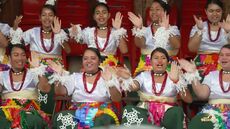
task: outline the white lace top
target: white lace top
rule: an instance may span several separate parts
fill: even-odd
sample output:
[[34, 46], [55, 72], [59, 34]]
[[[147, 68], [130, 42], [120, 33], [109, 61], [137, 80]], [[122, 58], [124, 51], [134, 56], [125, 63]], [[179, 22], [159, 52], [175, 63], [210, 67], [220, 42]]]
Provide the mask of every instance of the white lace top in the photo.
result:
[[[57, 55], [61, 55], [62, 48], [60, 44], [60, 43], [55, 40], [56, 36], [56, 33], [54, 36], [54, 46], [52, 51], [48, 53], [44, 50], [42, 46], [40, 33], [41, 29], [41, 27], [35, 27], [33, 28], [28, 30], [24, 32], [23, 37], [23, 39], [26, 44], [26, 45], [30, 44], [30, 49], [31, 51], [35, 51], [43, 54], [50, 54]], [[44, 41], [44, 45], [47, 50], [49, 50], [51, 46], [51, 39], [43, 39]], [[63, 31], [62, 29], [61, 31]]]
[[[214, 42], [210, 41], [208, 31], [208, 22], [206, 21], [207, 22], [203, 22], [204, 29], [203, 30], [202, 38], [201, 43], [199, 49], [199, 51], [216, 51], [218, 52], [221, 48], [223, 45], [227, 44], [227, 37], [226, 33], [222, 27], [220, 33], [220, 34], [218, 39]], [[195, 26], [194, 25], [190, 33], [190, 37], [193, 37], [198, 30], [199, 29]], [[217, 37], [218, 31], [211, 31], [211, 39], [213, 39], [213, 40]]]
[[[105, 82], [102, 77], [98, 80], [97, 85], [93, 92], [91, 94], [87, 92], [86, 91], [84, 87], [83, 80], [83, 73], [73, 73], [68, 80], [68, 81], [65, 82], [65, 86], [67, 90], [68, 94], [68, 95], [72, 95], [72, 101], [75, 102], [106, 102], [110, 101], [110, 96], [109, 92], [106, 87], [105, 84]], [[90, 92], [91, 88], [92, 90], [93, 84], [87, 83], [87, 87]]]
[[[210, 72], [207, 76], [206, 75], [202, 83], [203, 84], [207, 85], [208, 86], [210, 90], [210, 94], [209, 99], [230, 99], [230, 93], [228, 92], [229, 93], [224, 93], [221, 88], [219, 82], [219, 71], [214, 71]], [[230, 84], [230, 82], [223, 82], [223, 86], [226, 91], [229, 88]]]
[[[153, 37], [151, 29], [151, 26], [148, 26], [146, 29], [146, 31], [144, 35], [144, 37], [146, 41], [146, 47], [145, 49], [141, 49], [142, 52], [147, 51], [151, 52], [147, 54], [151, 54], [151, 53], [154, 48], [155, 43], [156, 41]], [[179, 36], [180, 36], [180, 31], [179, 31], [177, 26], [171, 26], [169, 27], [170, 31], [170, 35]], [[172, 50], [172, 47], [168, 41], [166, 48], [168, 50]]]
[[[140, 89], [141, 91], [150, 95], [153, 95], [152, 88], [152, 80], [151, 71], [144, 71], [146, 72], [141, 72], [136, 78], [135, 76], [135, 80], [140, 84]], [[175, 86], [173, 85], [173, 81], [171, 81], [169, 77], [167, 77], [166, 84], [164, 91], [162, 92], [161, 96], [168, 97], [175, 97], [177, 95], [177, 91]], [[162, 86], [162, 84], [161, 83], [156, 83], [156, 91], [158, 94], [160, 90]]]
[[[82, 33], [83, 41], [83, 43], [87, 44], [88, 48], [89, 47], [97, 48], [95, 41], [94, 30], [95, 32], [95, 27], [89, 28], [91, 27], [88, 27], [84, 29]], [[117, 50], [117, 48], [119, 44], [119, 43], [115, 38], [115, 36], [111, 33], [116, 30], [112, 29], [110, 34], [108, 44], [104, 51], [101, 54], [105, 56], [110, 54], [115, 55]], [[99, 48], [103, 49], [106, 41], [106, 38], [96, 37], [98, 38], [98, 42]]]

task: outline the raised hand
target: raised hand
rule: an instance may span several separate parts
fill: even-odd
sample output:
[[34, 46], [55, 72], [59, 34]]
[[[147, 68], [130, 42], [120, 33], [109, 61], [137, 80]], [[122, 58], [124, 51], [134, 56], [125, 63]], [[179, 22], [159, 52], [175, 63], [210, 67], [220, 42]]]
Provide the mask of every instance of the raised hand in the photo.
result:
[[57, 73], [61, 75], [62, 75], [63, 71], [63, 68], [61, 64], [59, 63], [57, 63], [51, 60], [47, 60], [48, 66]]
[[222, 21], [224, 22], [220, 23], [220, 25], [225, 31], [225, 32], [229, 33], [230, 31], [230, 14], [228, 14], [226, 19]]
[[15, 21], [14, 19], [13, 29], [16, 30], [21, 22], [21, 21], [23, 17], [21, 14], [20, 16], [16, 16]]
[[128, 12], [128, 14], [129, 18], [128, 16], [129, 19], [133, 24], [136, 28], [142, 28], [143, 24], [143, 20], [141, 16], [141, 15], [136, 16], [134, 13], [130, 12]]
[[51, 26], [53, 33], [57, 34], [60, 33], [61, 29], [61, 20], [57, 17], [55, 15], [53, 23], [55, 24], [51, 24]]
[[180, 67], [186, 71], [187, 72], [192, 73], [196, 71], [196, 66], [194, 61], [190, 61], [190, 62], [184, 59], [179, 59], [178, 61], [180, 65]]
[[122, 16], [120, 12], [117, 12], [115, 16], [115, 19], [112, 19], [112, 24], [113, 28], [118, 29], [122, 28], [121, 27], [122, 20], [123, 18], [123, 14]]
[[163, 17], [162, 15], [160, 22], [159, 20], [159, 24], [161, 27], [165, 27], [167, 30], [169, 27], [169, 14], [168, 16], [166, 12], [165, 11]]
[[203, 30], [204, 26], [203, 25], [203, 21], [201, 17], [198, 18], [194, 15], [193, 15], [196, 25], [199, 30]]
[[70, 26], [71, 24], [70, 33], [70, 37], [73, 38], [75, 37], [73, 36], [78, 34], [78, 31], [77, 26], [71, 23]]
[[174, 81], [178, 81], [179, 79], [180, 69], [176, 61], [173, 61], [171, 64], [171, 69], [169, 73], [168, 71], [169, 77], [170, 79]]
[[108, 81], [112, 79], [112, 73], [109, 67], [110, 66], [105, 66], [105, 67], [101, 75], [104, 80]]
[[128, 68], [126, 66], [124, 67], [116, 67], [116, 75], [119, 77], [123, 77], [121, 78], [127, 79], [131, 77], [131, 74]]

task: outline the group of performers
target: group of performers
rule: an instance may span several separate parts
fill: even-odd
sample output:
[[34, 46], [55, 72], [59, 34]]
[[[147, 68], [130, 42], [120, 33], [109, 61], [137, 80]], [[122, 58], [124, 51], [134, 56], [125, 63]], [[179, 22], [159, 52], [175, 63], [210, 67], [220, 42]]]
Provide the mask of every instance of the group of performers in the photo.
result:
[[[150, 7], [149, 15], [152, 22], [149, 26], [145, 27], [141, 15], [136, 15], [132, 12], [128, 12], [128, 17], [134, 26], [132, 30], [135, 45], [142, 50], [139, 63], [133, 75], [125, 65], [121, 65], [116, 56], [117, 48], [123, 54], [128, 52], [127, 41], [127, 30], [122, 27], [123, 14], [118, 11], [113, 19], [112, 17], [112, 26], [108, 25], [110, 17], [110, 11], [108, 5], [103, 1], [99, 1], [95, 6], [93, 10], [93, 17], [97, 26], [82, 29], [80, 25], [72, 25], [68, 29], [68, 33], [61, 28], [61, 20], [56, 16], [55, 9], [55, 0], [47, 0], [41, 11], [40, 16], [41, 26], [32, 28], [23, 32], [19, 26], [23, 16], [17, 16], [12, 27], [6, 24], [0, 23], [0, 87], [1, 96], [0, 121], [1, 124], [0, 129], [35, 129], [51, 128], [56, 129], [89, 128], [109, 125], [113, 124], [117, 126], [122, 125], [126, 127], [146, 125], [166, 128], [167, 129], [226, 129], [230, 128], [230, 20], [230, 15], [223, 19], [223, 3], [219, 0], [207, 0], [205, 11], [208, 20], [204, 22], [201, 18], [194, 15], [196, 25], [192, 28], [188, 45], [190, 52], [197, 52], [197, 57], [191, 61], [180, 59], [176, 57], [180, 49], [180, 32], [178, 27], [169, 24], [169, 5], [167, 0], [154, 0]], [[78, 43], [87, 44], [88, 48], [84, 52], [82, 58], [82, 69], [75, 73], [71, 73], [66, 70], [62, 63], [62, 48], [67, 54], [72, 51], [68, 43], [69, 38], [73, 38]], [[208, 102], [198, 114], [190, 120], [186, 115], [178, 103], [178, 98], [186, 103], [192, 103], [193, 99], [188, 87], [190, 85], [198, 100], [208, 100]], [[129, 92], [132, 91], [137, 92], [140, 98], [140, 102], [136, 105], [123, 105], [122, 113], [113, 102], [120, 102], [124, 96], [123, 92]], [[55, 95], [67, 96], [71, 96], [71, 104], [67, 110], [54, 113]], [[30, 45], [30, 56], [27, 60], [25, 45]], [[7, 57], [5, 51], [6, 46], [9, 50]]]

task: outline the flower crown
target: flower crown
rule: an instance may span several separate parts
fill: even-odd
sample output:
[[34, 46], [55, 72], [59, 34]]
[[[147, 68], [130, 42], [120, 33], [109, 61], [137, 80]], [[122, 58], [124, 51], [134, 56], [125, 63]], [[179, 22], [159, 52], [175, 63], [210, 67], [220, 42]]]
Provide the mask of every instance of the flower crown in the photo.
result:
[[166, 0], [161, 0], [165, 3], [168, 4], [168, 1]]
[[98, 0], [98, 2], [106, 4], [107, 3], [106, 0]]
[[53, 5], [54, 7], [56, 0], [47, 0], [45, 4], [45, 5], [50, 4], [48, 5]]

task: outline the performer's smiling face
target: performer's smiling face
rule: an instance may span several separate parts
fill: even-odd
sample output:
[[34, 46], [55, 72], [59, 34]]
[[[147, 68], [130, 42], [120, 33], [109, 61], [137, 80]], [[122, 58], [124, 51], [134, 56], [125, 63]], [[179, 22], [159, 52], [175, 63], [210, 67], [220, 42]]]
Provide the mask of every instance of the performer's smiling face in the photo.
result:
[[230, 49], [228, 48], [222, 48], [219, 54], [219, 62], [223, 69], [223, 70], [230, 71]]
[[151, 58], [151, 62], [153, 69], [154, 72], [157, 73], [164, 73], [166, 70], [168, 62], [166, 55], [164, 53], [157, 51], [155, 52], [154, 52]]
[[211, 4], [210, 3], [205, 11], [206, 14], [208, 19], [211, 23], [216, 23], [220, 22], [222, 17], [223, 11], [221, 7], [216, 4], [212, 3]]
[[94, 73], [98, 71], [99, 63], [100, 65], [100, 60], [96, 53], [94, 51], [90, 50], [86, 50], [84, 53], [82, 60], [83, 66], [84, 69], [86, 73]]
[[51, 9], [45, 8], [43, 8], [41, 12], [40, 19], [43, 27], [46, 28], [51, 28], [51, 26], [53, 23], [55, 14], [54, 13]]
[[163, 15], [164, 13], [164, 8], [157, 2], [153, 2], [150, 8], [149, 15], [152, 21], [155, 22], [159, 22], [159, 21]]
[[12, 68], [17, 71], [21, 71], [25, 66], [27, 60], [25, 50], [21, 49], [23, 48], [17, 47], [13, 47], [10, 53], [10, 60]]
[[94, 19], [96, 22], [98, 26], [107, 26], [108, 19], [110, 18], [110, 14], [107, 8], [103, 6], [97, 6], [95, 9], [94, 15]]

